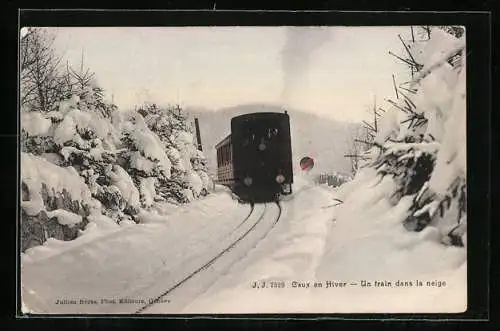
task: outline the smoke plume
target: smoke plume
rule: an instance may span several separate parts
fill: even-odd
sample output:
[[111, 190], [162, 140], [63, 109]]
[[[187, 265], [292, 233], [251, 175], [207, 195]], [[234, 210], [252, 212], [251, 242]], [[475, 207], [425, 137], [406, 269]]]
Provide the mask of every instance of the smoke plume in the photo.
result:
[[320, 48], [330, 37], [330, 31], [325, 27], [307, 27], [291, 26], [286, 28], [286, 38], [282, 53], [282, 62], [283, 84], [281, 99], [285, 105], [290, 105], [295, 93], [300, 87], [305, 78], [305, 74], [309, 68], [310, 62], [310, 57], [314, 51]]

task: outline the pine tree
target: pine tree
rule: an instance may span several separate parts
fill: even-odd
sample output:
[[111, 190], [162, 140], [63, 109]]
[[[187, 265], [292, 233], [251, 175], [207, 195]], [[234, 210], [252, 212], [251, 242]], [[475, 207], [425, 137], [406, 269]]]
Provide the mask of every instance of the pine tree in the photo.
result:
[[[464, 130], [463, 121], [465, 110], [465, 86], [460, 83], [464, 76], [464, 67], [463, 48], [453, 48], [444, 52], [447, 56], [425, 67], [421, 55], [434, 50], [426, 47], [436, 34], [449, 33], [460, 38], [464, 32], [460, 27], [444, 27], [432, 28], [426, 26], [418, 28], [417, 39], [412, 33], [412, 39], [406, 41], [399, 37], [407, 54], [399, 56], [392, 54], [410, 67], [412, 79], [396, 88], [397, 101], [387, 100], [391, 107], [389, 116], [394, 116], [399, 111], [400, 125], [384, 132], [384, 136], [376, 137], [382, 144], [378, 146], [379, 152], [370, 164], [382, 176], [391, 175], [398, 186], [391, 199], [395, 204], [404, 196], [413, 196], [413, 203], [404, 222], [405, 227], [414, 231], [420, 231], [431, 223], [438, 227], [443, 235], [443, 243], [462, 246], [462, 237], [466, 232], [466, 172], [456, 170], [465, 168], [464, 161], [458, 155], [463, 155], [464, 144], [457, 143], [456, 133]], [[456, 84], [441, 92], [435, 90], [435, 81], [440, 80], [443, 85], [448, 83], [442, 80], [444, 75], [457, 77]], [[429, 76], [434, 78], [433, 89], [425, 88]], [[443, 93], [451, 99], [449, 103], [442, 103]], [[440, 35], [441, 40], [450, 40], [449, 35]], [[433, 97], [433, 93], [441, 93], [440, 100]], [[460, 140], [465, 137], [463, 132]], [[434, 42], [433, 47], [438, 47]]]
[[172, 177], [165, 182], [161, 184], [161, 195], [166, 199], [174, 199], [178, 202], [186, 202], [203, 195], [208, 194], [208, 187], [211, 183], [207, 173], [207, 162], [202, 152], [197, 150], [196, 144], [193, 139], [193, 126], [188, 122], [189, 115], [178, 105], [170, 106], [165, 108], [161, 108], [155, 104], [146, 103], [139, 108], [138, 112], [144, 115], [146, 123], [150, 129], [158, 135], [163, 144], [172, 165]]

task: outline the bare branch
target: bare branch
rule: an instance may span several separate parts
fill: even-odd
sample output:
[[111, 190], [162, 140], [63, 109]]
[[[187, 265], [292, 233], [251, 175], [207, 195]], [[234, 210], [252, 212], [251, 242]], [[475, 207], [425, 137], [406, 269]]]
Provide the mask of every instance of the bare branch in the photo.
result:
[[372, 125], [367, 122], [363, 120], [362, 123], [365, 124], [366, 127], [372, 131], [375, 131], [376, 133], [376, 130]]
[[415, 64], [411, 62], [406, 59], [404, 59], [399, 56], [395, 54], [390, 51], [389, 50], [389, 54], [395, 57], [409, 65], [411, 67], [415, 66], [413, 65]]
[[401, 36], [399, 33], [398, 36], [402, 43], [404, 47], [414, 64], [418, 72], [423, 66], [416, 61], [408, 48], [408, 47], [401, 37]]
[[385, 100], [393, 105], [393, 106], [406, 113], [408, 112], [407, 110], [401, 107], [396, 103], [393, 101], [389, 99], [385, 99]]
[[375, 143], [369, 141], [358, 139], [354, 139], [355, 142], [358, 142], [366, 144], [371, 146], [372, 145]]
[[403, 86], [399, 86], [399, 89], [402, 89], [409, 92], [413, 94], [416, 94], [416, 90], [412, 90], [407, 88]]
[[399, 99], [398, 90], [396, 87], [395, 77], [394, 74], [392, 76], [394, 89], [396, 94], [396, 98]]

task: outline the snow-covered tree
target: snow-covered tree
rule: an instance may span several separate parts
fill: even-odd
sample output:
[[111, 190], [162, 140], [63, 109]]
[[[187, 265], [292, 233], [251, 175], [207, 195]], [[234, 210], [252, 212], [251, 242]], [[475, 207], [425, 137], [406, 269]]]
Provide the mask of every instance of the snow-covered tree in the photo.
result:
[[160, 190], [162, 195], [166, 198], [173, 198], [179, 202], [186, 202], [204, 195], [208, 194], [208, 188], [210, 184], [210, 179], [207, 173], [207, 168], [206, 159], [202, 152], [197, 149], [194, 139], [193, 128], [188, 119], [188, 114], [181, 108], [177, 105], [163, 108], [159, 107], [155, 104], [146, 103], [139, 108], [138, 112], [144, 115], [145, 120], [149, 128], [158, 135], [166, 151], [172, 166], [171, 178], [166, 182], [162, 184]]
[[410, 40], [405, 46], [409, 58], [403, 59], [412, 64], [412, 80], [398, 90], [400, 98], [390, 102], [392, 107], [380, 117], [378, 134], [374, 137], [374, 144], [368, 153], [372, 157], [363, 167], [374, 167], [381, 177], [391, 175], [398, 186], [391, 199], [395, 204], [404, 196], [412, 196], [413, 203], [403, 224], [409, 229], [419, 231], [431, 224], [439, 229], [443, 237], [443, 242], [460, 246], [464, 244], [466, 231], [466, 116], [465, 55], [465, 34], [449, 34], [450, 29], [435, 28], [427, 30], [429, 39]]
[[104, 102], [104, 90], [98, 83], [94, 73], [89, 68], [85, 67], [83, 56], [84, 54], [82, 49], [82, 57], [80, 65], [78, 69], [75, 69], [68, 64], [67, 63], [64, 79], [67, 96], [76, 95], [80, 98], [82, 110], [87, 110], [97, 112], [101, 117], [108, 118], [112, 116], [113, 112], [117, 110], [117, 106], [111, 103]]
[[[193, 129], [187, 118], [187, 114], [178, 106], [161, 109], [153, 105], [147, 105], [139, 111], [118, 111], [115, 105], [105, 101], [104, 89], [98, 84], [94, 73], [84, 67], [83, 52], [80, 67], [76, 69], [67, 64], [65, 71], [60, 69], [59, 61], [51, 47], [52, 38], [44, 29], [26, 29], [21, 37], [21, 74], [22, 109], [21, 116], [22, 170], [22, 212], [23, 250], [37, 243], [41, 244], [49, 237], [65, 240], [74, 239], [91, 218], [104, 219], [110, 222], [121, 223], [138, 222], [141, 209], [148, 209], [156, 202], [186, 203], [207, 193], [209, 182], [204, 154], [196, 149], [193, 139]], [[85, 190], [85, 199], [81, 199], [81, 190]], [[58, 176], [67, 180], [64, 184], [59, 181]], [[72, 225], [77, 223], [77, 227], [69, 229]]]
[[58, 153], [62, 158], [61, 165], [74, 167], [89, 187], [92, 196], [98, 199], [103, 207], [103, 213], [118, 221], [129, 219], [138, 213], [140, 207], [137, 190], [131, 183], [130, 176], [116, 163], [119, 150], [115, 149], [119, 142], [119, 135], [109, 120], [105, 119], [96, 112], [88, 110], [93, 106], [87, 104], [75, 95], [70, 99], [61, 103], [58, 114], [62, 119], [54, 127], [54, 140], [60, 148]]
[[152, 205], [155, 200], [161, 200], [157, 191], [162, 184], [170, 179], [172, 166], [169, 158], [159, 137], [148, 128], [143, 117], [139, 112], [132, 111], [117, 113], [114, 119], [114, 125], [121, 134], [120, 139], [121, 143], [117, 161], [130, 175], [135, 184], [139, 189], [140, 200], [144, 208]]

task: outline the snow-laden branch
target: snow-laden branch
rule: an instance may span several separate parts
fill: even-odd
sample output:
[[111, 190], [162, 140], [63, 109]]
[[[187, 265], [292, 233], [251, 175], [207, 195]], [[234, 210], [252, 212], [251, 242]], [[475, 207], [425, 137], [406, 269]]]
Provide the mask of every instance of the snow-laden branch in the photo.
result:
[[424, 78], [434, 70], [446, 63], [449, 59], [458, 54], [465, 49], [466, 45], [465, 40], [459, 39], [454, 47], [447, 51], [443, 56], [431, 63], [423, 67], [423, 68], [413, 79], [410, 83], [410, 86], [413, 86], [417, 84]]

